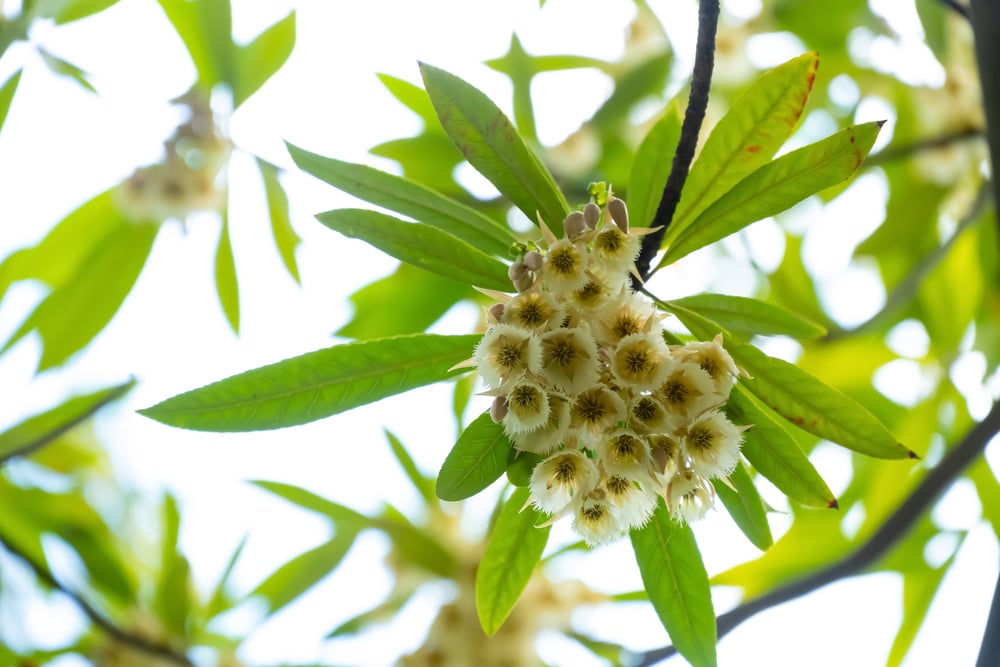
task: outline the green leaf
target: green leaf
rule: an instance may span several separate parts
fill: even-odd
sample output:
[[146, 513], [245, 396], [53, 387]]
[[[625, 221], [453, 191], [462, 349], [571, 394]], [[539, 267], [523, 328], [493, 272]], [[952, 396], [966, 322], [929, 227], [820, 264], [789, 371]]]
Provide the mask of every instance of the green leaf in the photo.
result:
[[548, 538], [550, 526], [537, 527], [546, 517], [531, 506], [525, 508], [530, 491], [524, 487], [514, 490], [504, 505], [494, 526], [487, 546], [476, 572], [475, 592], [476, 606], [481, 626], [487, 635], [494, 635], [506, 620], [529, 581], [540, 559]]
[[[401, 263], [393, 274], [372, 282], [353, 293], [349, 298], [354, 310], [351, 320], [334, 334], [345, 338], [370, 339], [424, 332], [461, 299], [474, 297], [478, 294], [468, 285], [406, 263]], [[420, 294], [420, 299], [401, 299], [400, 294]]]
[[377, 76], [388, 91], [398, 101], [419, 116], [423, 120], [427, 130], [435, 130], [444, 135], [443, 129], [440, 127], [435, 110], [426, 92], [423, 88], [403, 79], [384, 73], [378, 73]]
[[533, 78], [538, 72], [533, 57], [525, 51], [516, 33], [512, 33], [507, 53], [502, 57], [486, 61], [486, 65], [495, 70], [507, 75], [511, 82], [513, 89], [513, 105], [514, 119], [523, 137], [534, 143], [538, 141], [535, 119], [531, 96], [531, 83]]
[[295, 44], [296, 32], [296, 14], [294, 10], [285, 17], [267, 28], [248, 45], [235, 47], [236, 74], [233, 84], [233, 107], [238, 107], [253, 94], [272, 76], [280, 69], [287, 60]]
[[217, 292], [221, 306], [228, 322], [235, 333], [239, 333], [240, 316], [239, 297], [239, 288], [229, 231], [228, 211], [223, 211], [223, 221], [215, 257], [215, 268], [214, 275]]
[[490, 411], [486, 411], [465, 428], [443, 463], [437, 479], [436, 492], [440, 499], [448, 501], [457, 501], [472, 497], [488, 487], [505, 472], [512, 446], [504, 431], [502, 424], [495, 423], [490, 416]]
[[30, 417], [0, 434], [0, 466], [15, 457], [30, 454], [88, 418], [105, 405], [122, 397], [136, 385], [135, 379], [123, 384], [68, 399], [58, 406], [40, 414]]
[[707, 572], [690, 526], [673, 520], [662, 500], [658, 505], [650, 521], [642, 528], [631, 532], [631, 540], [645, 590], [660, 620], [678, 652], [695, 667], [712, 667], [717, 664], [716, 653], [716, 624]]
[[37, 10], [39, 15], [53, 19], [57, 25], [61, 25], [82, 19], [105, 10], [116, 4], [118, 0], [44, 0], [38, 3]]
[[822, 336], [827, 332], [825, 328], [782, 307], [752, 298], [708, 293], [703, 293], [670, 301], [692, 310], [721, 325], [730, 331], [749, 338], [755, 335], [785, 335], [797, 338], [806, 338]]
[[765, 552], [773, 543], [773, 539], [767, 518], [765, 505], [750, 475], [744, 466], [740, 461], [728, 479], [735, 489], [735, 491], [719, 479], [713, 480], [715, 491], [741, 531], [758, 548]]
[[278, 168], [258, 157], [257, 162], [263, 179], [272, 233], [275, 243], [286, 269], [296, 283], [301, 283], [295, 252], [301, 240], [291, 224], [288, 199], [287, 195], [278, 177]]
[[475, 210], [416, 182], [386, 173], [365, 165], [345, 162], [312, 153], [290, 144], [286, 144], [294, 162], [304, 171], [360, 199], [396, 212], [455, 236], [489, 254], [506, 256], [509, 246], [517, 238], [507, 227]]
[[394, 590], [390, 597], [380, 604], [345, 621], [329, 632], [324, 638], [328, 639], [355, 635], [373, 624], [387, 622], [391, 620], [413, 597], [416, 590], [408, 586], [399, 591]]
[[88, 74], [83, 70], [77, 66], [49, 52], [40, 46], [37, 47], [38, 52], [42, 57], [43, 62], [48, 66], [50, 70], [59, 75], [67, 77], [75, 81], [81, 86], [92, 93], [97, 94], [97, 91], [88, 79]]
[[630, 219], [635, 226], [648, 226], [654, 217], [672, 166], [673, 158], [679, 140], [682, 120], [680, 102], [675, 98], [664, 110], [656, 122], [649, 131], [637, 150], [632, 166], [627, 199]]
[[668, 230], [666, 243], [674, 239], [705, 209], [744, 178], [769, 161], [791, 134], [798, 122], [811, 90], [819, 63], [818, 54], [809, 51], [761, 75], [746, 90], [731, 101], [728, 112], [714, 127], [689, 174], [675, 215]]
[[198, 87], [207, 95], [218, 82], [232, 83], [232, 60], [234, 49], [231, 34], [231, 14], [228, 0], [157, 0], [187, 49], [198, 75]]
[[931, 604], [946, 574], [954, 563], [954, 553], [946, 562], [937, 568], [921, 567], [903, 571], [903, 618], [899, 629], [893, 641], [885, 667], [897, 667], [902, 663], [910, 649], [917, 634], [924, 622]]
[[178, 548], [180, 517], [176, 503], [172, 496], [166, 495], [164, 503], [164, 521], [161, 548], [160, 574], [157, 583], [154, 607], [160, 620], [171, 634], [181, 637], [187, 637], [188, 623], [191, 617], [192, 597], [192, 585], [189, 562]]
[[507, 475], [508, 480], [512, 485], [520, 487], [525, 487], [529, 485], [532, 474], [536, 465], [545, 459], [544, 456], [530, 452], [512, 449], [508, 460]]
[[603, 129], [607, 129], [625, 119], [638, 103], [648, 97], [660, 94], [666, 85], [673, 59], [670, 51], [663, 51], [639, 63], [616, 78], [615, 86], [611, 95], [594, 114], [590, 122]]
[[668, 248], [658, 268], [675, 261], [690, 253], [740, 230], [754, 222], [785, 210], [809, 196], [846, 180], [860, 165], [871, 148], [883, 122], [879, 121], [846, 128], [825, 139], [784, 155], [758, 169], [743, 179], [706, 209], [678, 235]]
[[173, 397], [139, 413], [168, 425], [195, 430], [214, 431], [247, 431], [272, 429], [308, 423], [418, 387], [447, 379], [454, 365], [469, 358], [480, 335], [450, 336], [421, 334], [345, 344], [312, 352], [243, 373]]
[[730, 395], [726, 408], [735, 423], [753, 426], [744, 433], [743, 453], [759, 473], [769, 480], [783, 493], [790, 498], [809, 507], [825, 508], [838, 507], [836, 498], [808, 458], [780, 421], [772, 417], [774, 413], [756, 399], [744, 387], [737, 385]]
[[385, 430], [386, 438], [395, 457], [414, 487], [429, 506], [435, 505], [437, 501], [434, 492], [434, 482], [421, 472], [405, 447], [399, 439], [389, 431]]
[[338, 526], [336, 534], [328, 541], [300, 554], [279, 567], [250, 593], [250, 597], [259, 596], [267, 600], [268, 604], [269, 614], [273, 614], [306, 592], [338, 567], [354, 542], [357, 532], [349, 529], [344, 530]]
[[[0, 128], [2, 128], [7, 116], [23, 70], [19, 69], [8, 79], [0, 87]], [[0, 290], [0, 295], [2, 295], [2, 290]]]
[[534, 223], [539, 215], [551, 226], [561, 223], [569, 211], [566, 201], [551, 175], [518, 135], [510, 121], [488, 97], [461, 79], [440, 69], [421, 63], [421, 72], [426, 89], [437, 112], [441, 124], [472, 166], [485, 176], [501, 193], [507, 197]]
[[39, 372], [60, 365], [85, 346], [102, 331], [117, 311], [137, 279], [150, 252], [159, 227], [146, 224], [132, 224], [118, 217], [113, 231], [103, 238], [79, 264], [78, 272], [44, 299], [3, 347], [7, 349], [36, 328], [43, 342], [43, 351], [38, 367]]
[[205, 618], [210, 619], [232, 608], [234, 603], [227, 589], [233, 572], [246, 544], [248, 536], [244, 536], [232, 554], [210, 597], [205, 610]]
[[742, 385], [787, 420], [806, 431], [868, 456], [891, 459], [916, 458], [915, 454], [896, 440], [890, 431], [862, 405], [839, 390], [826, 384], [793, 364], [768, 356], [752, 345], [744, 344], [727, 344], [727, 349], [739, 365], [747, 371], [752, 378], [741, 381]]
[[360, 239], [396, 258], [435, 273], [467, 284], [495, 290], [509, 290], [511, 285], [505, 264], [467, 243], [448, 233], [421, 223], [406, 222], [378, 212], [362, 209], [336, 209], [316, 216], [324, 225], [349, 237]]

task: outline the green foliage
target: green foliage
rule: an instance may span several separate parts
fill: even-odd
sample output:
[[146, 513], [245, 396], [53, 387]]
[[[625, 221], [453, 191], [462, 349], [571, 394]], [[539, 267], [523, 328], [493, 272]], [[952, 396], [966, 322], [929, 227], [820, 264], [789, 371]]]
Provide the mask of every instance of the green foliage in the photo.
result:
[[484, 490], [501, 476], [507, 469], [509, 457], [512, 451], [512, 446], [501, 425], [493, 422], [488, 411], [482, 414], [463, 430], [458, 440], [445, 460], [437, 477], [436, 493], [440, 499], [448, 501], [464, 500]]

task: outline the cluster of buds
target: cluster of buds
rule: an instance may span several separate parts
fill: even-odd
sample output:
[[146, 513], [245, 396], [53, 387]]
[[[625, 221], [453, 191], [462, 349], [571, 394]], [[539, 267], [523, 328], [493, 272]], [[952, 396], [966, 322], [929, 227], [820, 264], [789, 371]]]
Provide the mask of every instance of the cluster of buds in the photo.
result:
[[500, 302], [488, 310], [489, 325], [472, 359], [495, 401], [490, 411], [517, 449], [547, 457], [535, 466], [531, 479], [531, 503], [553, 517], [572, 516], [574, 530], [592, 545], [607, 542], [647, 522], [661, 494], [675, 518], [689, 521], [701, 518], [714, 503], [713, 477], [725, 480], [738, 462], [744, 427], [734, 425], [721, 410], [740, 371], [717, 337], [714, 341], [671, 346], [665, 342], [659, 314], [650, 300], [632, 290], [630, 279], [646, 228], [630, 230], [624, 202], [597, 188], [595, 200], [563, 220], [564, 236], [560, 240], [541, 222], [545, 245], [528, 247], [508, 273], [518, 294], [487, 293]]
[[139, 168], [116, 191], [118, 206], [125, 215], [138, 222], [160, 222], [172, 218], [184, 221], [189, 214], [198, 211], [216, 211], [221, 209], [224, 191], [217, 186], [219, 172], [229, 158], [230, 146], [217, 127], [209, 104], [197, 91], [193, 90], [173, 102], [189, 109], [189, 116], [165, 143], [165, 153], [162, 162]]

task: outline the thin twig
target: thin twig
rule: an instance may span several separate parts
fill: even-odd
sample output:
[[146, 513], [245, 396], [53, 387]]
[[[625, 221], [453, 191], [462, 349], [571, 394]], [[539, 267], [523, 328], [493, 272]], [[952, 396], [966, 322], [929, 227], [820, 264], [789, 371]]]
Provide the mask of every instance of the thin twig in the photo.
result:
[[0, 546], [26, 564], [38, 578], [73, 601], [94, 625], [104, 633], [126, 646], [151, 656], [167, 660], [186, 667], [194, 667], [194, 663], [184, 655], [175, 651], [169, 647], [129, 632], [117, 626], [78, 593], [59, 582], [51, 572], [43, 565], [34, 561], [29, 555], [20, 549], [0, 533]]
[[[802, 596], [837, 580], [859, 573], [876, 562], [903, 538], [933, 503], [982, 452], [990, 441], [1000, 430], [1000, 402], [994, 404], [988, 415], [967, 434], [965, 438], [946, 455], [937, 466], [930, 470], [923, 480], [899, 507], [865, 543], [848, 557], [810, 576], [782, 587], [739, 606], [717, 618], [718, 635], [720, 639], [745, 620], [767, 609]], [[638, 667], [648, 667], [676, 653], [674, 647], [670, 646], [648, 652], [641, 657]]]
[[874, 167], [893, 161], [907, 158], [921, 152], [943, 148], [952, 144], [985, 137], [986, 129], [970, 127], [934, 137], [921, 139], [908, 144], [896, 145], [889, 146], [867, 157], [861, 165], [862, 169]]
[[[650, 227], [659, 227], [658, 231], [643, 237], [642, 246], [635, 265], [643, 281], [649, 277], [652, 260], [660, 248], [667, 228], [672, 221], [694, 154], [707, 106], [714, 63], [715, 41], [720, 10], [719, 0], [699, 0], [698, 31], [694, 66], [688, 103], [671, 169], [658, 206]], [[632, 287], [639, 288], [634, 278]]]

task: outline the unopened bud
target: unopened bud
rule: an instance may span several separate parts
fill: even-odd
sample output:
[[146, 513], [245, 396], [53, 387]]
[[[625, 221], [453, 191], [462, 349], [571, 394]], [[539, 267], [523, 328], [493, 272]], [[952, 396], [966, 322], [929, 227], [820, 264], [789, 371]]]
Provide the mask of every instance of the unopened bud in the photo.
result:
[[584, 233], [587, 228], [584, 215], [581, 211], [573, 211], [563, 220], [563, 225], [566, 238], [574, 240]]
[[607, 203], [608, 210], [613, 220], [622, 232], [627, 234], [629, 230], [629, 226], [627, 209], [624, 201], [613, 196]]
[[509, 267], [507, 275], [509, 279], [516, 284], [518, 280], [522, 278], [527, 274], [528, 270], [523, 262], [515, 262]]
[[601, 211], [599, 206], [592, 202], [586, 205], [584, 209], [584, 216], [587, 226], [591, 229], [595, 229], [599, 220]]
[[522, 292], [527, 290], [533, 286], [535, 281], [534, 276], [529, 272], [525, 270], [524, 274], [517, 279], [513, 280], [513, 285], [518, 292]]
[[491, 405], [490, 412], [491, 419], [496, 423], [501, 422], [508, 413], [508, 405], [506, 397], [496, 397]]
[[531, 271], [537, 271], [541, 270], [544, 261], [542, 255], [536, 251], [530, 251], [524, 255], [524, 265]]
[[505, 308], [503, 303], [496, 303], [491, 306], [488, 310], [489, 316], [496, 322], [501, 321], [503, 317]]

